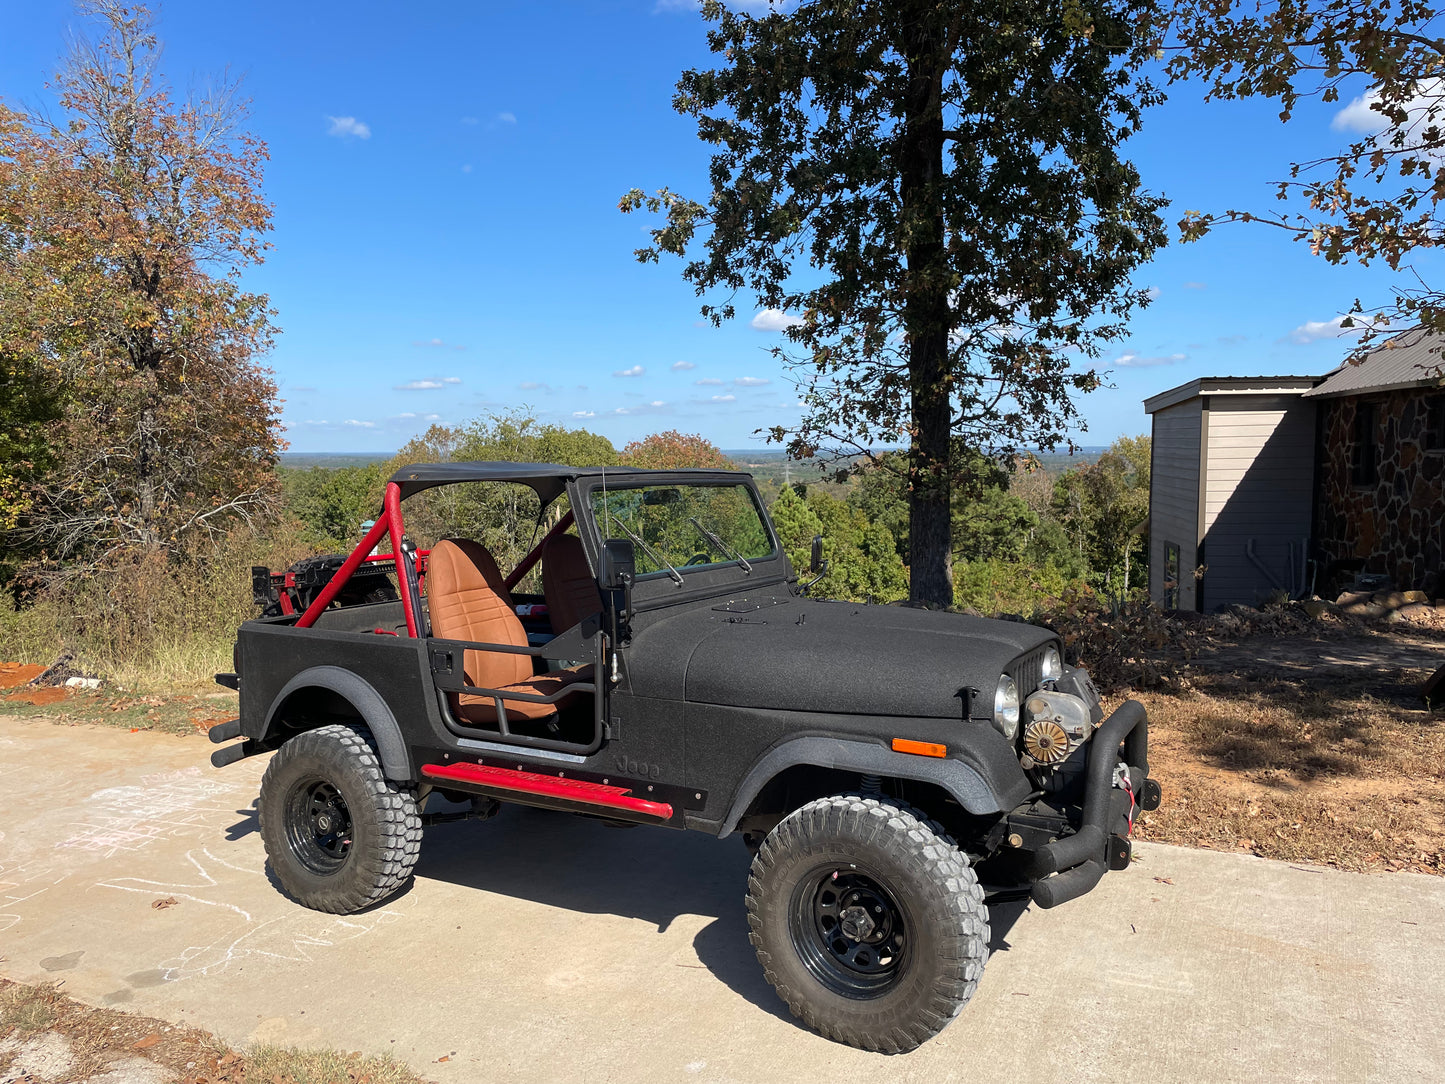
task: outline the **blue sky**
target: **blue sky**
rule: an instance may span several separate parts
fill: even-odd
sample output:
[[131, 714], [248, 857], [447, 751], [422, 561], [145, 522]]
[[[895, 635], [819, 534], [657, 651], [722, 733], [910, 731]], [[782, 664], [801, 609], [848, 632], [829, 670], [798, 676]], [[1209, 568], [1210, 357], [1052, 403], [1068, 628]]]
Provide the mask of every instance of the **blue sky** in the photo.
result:
[[[226, 69], [245, 76], [254, 132], [270, 146], [265, 192], [275, 205], [273, 251], [246, 283], [270, 295], [282, 333], [269, 360], [280, 386], [293, 451], [390, 451], [435, 420], [451, 424], [524, 404], [546, 419], [592, 428], [619, 444], [667, 427], [701, 433], [724, 448], [763, 447], [753, 430], [795, 417], [793, 387], [768, 351], [779, 335], [751, 327], [755, 306], [721, 331], [699, 323], [696, 300], [672, 263], [638, 265], [630, 252], [644, 241], [644, 219], [616, 212], [619, 195], [633, 186], [705, 194], [707, 156], [690, 123], [669, 108], [673, 85], [682, 68], [709, 63], [702, 22], [687, 0], [542, 3], [209, 2], [172, 0], [160, 10], [165, 73], [178, 89]], [[1194, 245], [1173, 244], [1137, 277], [1158, 299], [1134, 321], [1130, 340], [1104, 358], [1113, 386], [1083, 399], [1087, 446], [1148, 430], [1143, 398], [1200, 375], [1321, 374], [1338, 363], [1347, 346], [1330, 325], [1360, 296], [1367, 306], [1383, 301], [1394, 278], [1386, 268], [1332, 268], [1270, 228], [1233, 225]], [[1171, 198], [1170, 223], [1188, 209], [1273, 206], [1271, 181], [1285, 177], [1289, 162], [1326, 155], [1349, 140], [1336, 106], [1309, 105], [1283, 126], [1272, 102], [1205, 104], [1200, 86], [1176, 85], [1129, 147], [1148, 187]], [[68, 0], [9, 0], [0, 45], [0, 97], [11, 105], [39, 104], [70, 29], [82, 25]]]

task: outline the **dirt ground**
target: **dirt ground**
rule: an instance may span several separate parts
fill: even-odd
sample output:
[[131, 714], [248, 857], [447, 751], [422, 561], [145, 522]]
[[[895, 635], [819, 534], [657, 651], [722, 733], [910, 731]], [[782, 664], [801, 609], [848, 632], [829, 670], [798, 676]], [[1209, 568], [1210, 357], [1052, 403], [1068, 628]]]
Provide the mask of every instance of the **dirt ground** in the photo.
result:
[[89, 1006], [63, 995], [57, 986], [33, 986], [0, 979], [0, 1080], [60, 1084], [92, 1082], [110, 1084], [425, 1084], [422, 1078], [392, 1059], [349, 1052], [289, 1050], [264, 1046], [242, 1053], [231, 1049], [206, 1031], [133, 1013]]
[[1259, 636], [1208, 646], [1190, 661], [1177, 692], [1130, 692], [1150, 709], [1151, 769], [1164, 788], [1164, 803], [1138, 825], [1140, 838], [1359, 870], [1408, 870], [1445, 876], [1445, 705], [1430, 710], [1418, 694], [1423, 682], [1445, 662], [1445, 630], [1399, 625], [1321, 625], [1313, 635]]

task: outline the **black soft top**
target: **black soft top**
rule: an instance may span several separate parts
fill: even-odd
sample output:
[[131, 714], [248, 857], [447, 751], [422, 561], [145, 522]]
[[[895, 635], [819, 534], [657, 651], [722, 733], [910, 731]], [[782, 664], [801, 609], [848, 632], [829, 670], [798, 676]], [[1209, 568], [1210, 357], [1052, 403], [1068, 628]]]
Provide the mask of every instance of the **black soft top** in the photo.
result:
[[746, 476], [746, 472], [735, 472], [696, 468], [665, 470], [628, 467], [573, 467], [556, 464], [491, 461], [465, 461], [459, 462], [413, 464], [399, 469], [388, 481], [399, 484], [402, 500], [429, 488], [452, 483], [484, 481], [510, 482], [528, 485], [536, 492], [543, 505], [548, 504], [563, 492], [568, 481], [587, 477], [636, 478], [651, 476]]

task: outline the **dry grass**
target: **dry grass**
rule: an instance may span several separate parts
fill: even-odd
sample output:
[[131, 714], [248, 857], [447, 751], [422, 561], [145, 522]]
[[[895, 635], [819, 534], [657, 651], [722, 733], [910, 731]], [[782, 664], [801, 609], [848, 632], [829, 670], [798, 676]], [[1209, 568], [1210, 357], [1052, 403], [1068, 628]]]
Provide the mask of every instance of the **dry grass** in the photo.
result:
[[49, 1028], [57, 1019], [57, 1007], [64, 1001], [53, 986], [34, 987], [3, 982], [0, 986], [0, 1035], [15, 1034], [26, 1035], [32, 1032]]
[[242, 529], [206, 548], [167, 560], [159, 554], [141, 558], [88, 579], [74, 581], [43, 594], [18, 611], [0, 603], [0, 660], [49, 664], [65, 649], [76, 654], [76, 667], [129, 690], [160, 692], [206, 680], [216, 672], [231, 669], [231, 653], [238, 624], [258, 614], [252, 599], [250, 569], [254, 563], [282, 569], [313, 548], [295, 524], [275, 527], [264, 536]]
[[1366, 680], [1323, 676], [1305, 684], [1283, 679], [1241, 681], [1231, 674], [1195, 676], [1193, 688], [1178, 694], [1134, 693], [1150, 711], [1150, 768], [1165, 790], [1161, 809], [1145, 815], [1137, 829], [1140, 838], [1207, 848], [1243, 851], [1271, 858], [1319, 863], [1354, 870], [1411, 870], [1445, 875], [1445, 712], [1431, 712], [1412, 700], [1408, 684], [1388, 699], [1370, 691]]
[[[56, 986], [29, 986], [0, 979], [0, 1040], [51, 1030], [68, 1039], [75, 1062], [66, 1078], [82, 1080], [119, 1060], [141, 1056], [167, 1068], [184, 1084], [426, 1084], [424, 1079], [391, 1057], [331, 1051], [257, 1047], [247, 1052], [234, 1051], [205, 1031], [115, 1010], [91, 1007], [60, 994]], [[5, 1056], [0, 1054], [0, 1076], [4, 1075]]]

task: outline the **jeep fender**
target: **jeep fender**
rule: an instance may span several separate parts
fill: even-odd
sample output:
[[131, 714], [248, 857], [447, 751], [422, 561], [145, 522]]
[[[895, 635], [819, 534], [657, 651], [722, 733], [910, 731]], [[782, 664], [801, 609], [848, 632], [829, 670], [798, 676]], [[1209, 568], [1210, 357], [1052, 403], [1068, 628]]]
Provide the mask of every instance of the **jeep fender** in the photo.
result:
[[294, 676], [278, 693], [267, 713], [264, 734], [270, 734], [277, 713], [294, 693], [311, 688], [326, 689], [345, 699], [361, 717], [373, 735], [386, 778], [394, 780], [410, 781], [412, 774], [407, 748], [397, 721], [383, 698], [369, 683], [351, 671], [336, 666], [324, 665], [307, 669]]
[[765, 785], [785, 769], [802, 765], [844, 770], [929, 783], [940, 786], [972, 814], [993, 814], [1004, 809], [998, 798], [975, 767], [956, 759], [927, 758], [902, 754], [872, 743], [822, 737], [801, 737], [775, 746], [752, 767], [742, 781], [722, 823], [718, 838], [724, 838], [733, 832], [742, 816]]

